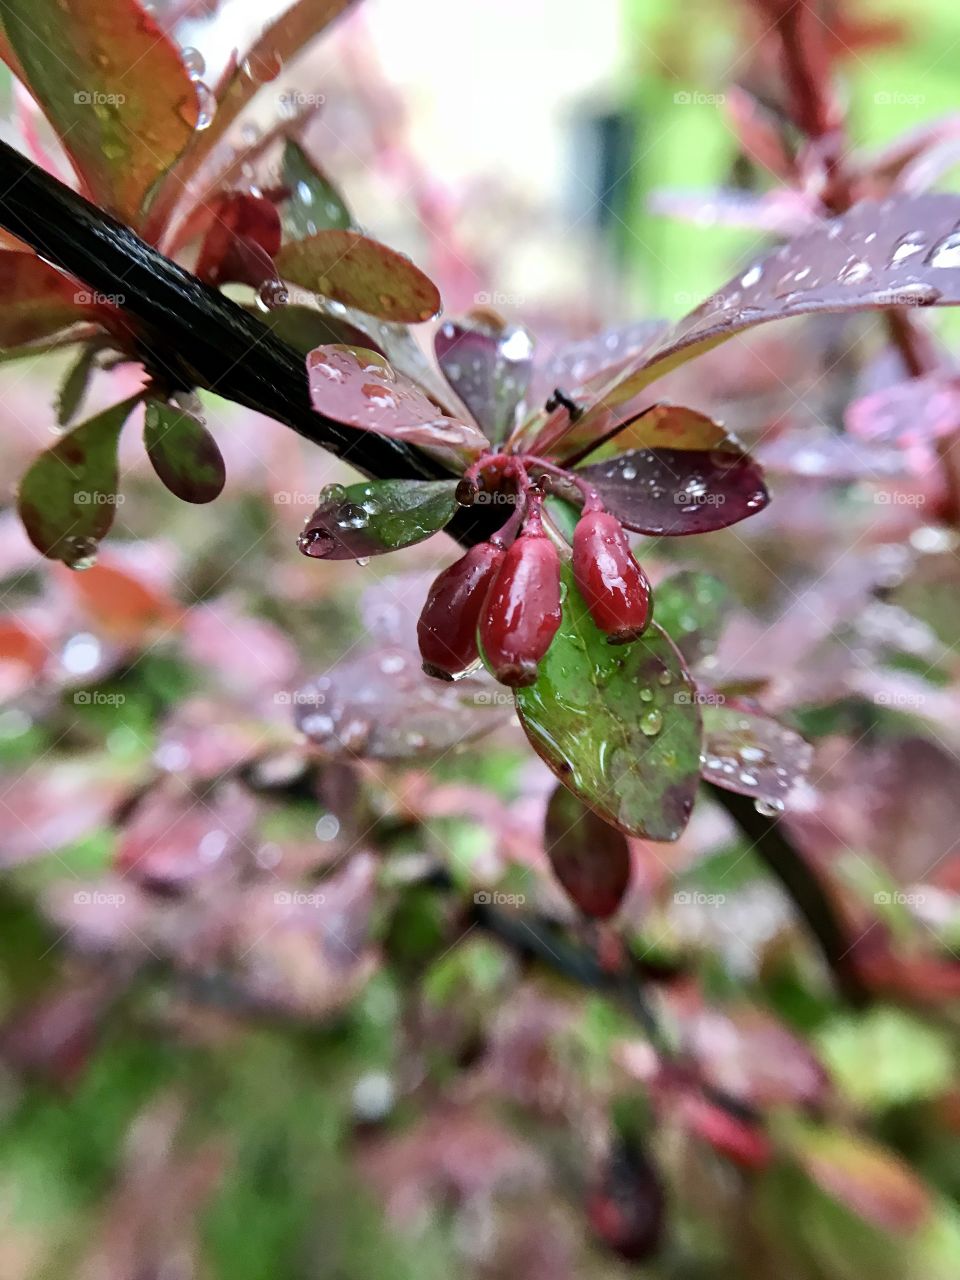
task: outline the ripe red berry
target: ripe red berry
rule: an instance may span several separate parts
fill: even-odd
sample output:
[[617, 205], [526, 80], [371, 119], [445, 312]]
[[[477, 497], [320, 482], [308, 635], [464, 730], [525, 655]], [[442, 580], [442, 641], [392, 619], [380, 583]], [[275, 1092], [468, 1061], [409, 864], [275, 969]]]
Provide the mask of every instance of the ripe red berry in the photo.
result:
[[574, 530], [572, 563], [575, 582], [597, 627], [607, 634], [608, 643], [619, 644], [633, 640], [643, 632], [650, 620], [651, 587], [648, 580], [632, 554], [627, 537], [619, 521], [608, 513], [594, 510], [582, 516]]
[[539, 534], [522, 534], [508, 549], [485, 603], [480, 625], [480, 640], [487, 659], [497, 679], [502, 683], [515, 687], [530, 685], [536, 681], [538, 663], [546, 653], [561, 621], [560, 564], [556, 549], [546, 536]]
[[481, 611], [492, 582], [504, 557], [504, 550], [486, 541], [472, 547], [463, 557], [438, 575], [431, 587], [418, 623], [418, 642], [426, 673], [451, 680], [461, 674], [478, 660], [477, 629]]

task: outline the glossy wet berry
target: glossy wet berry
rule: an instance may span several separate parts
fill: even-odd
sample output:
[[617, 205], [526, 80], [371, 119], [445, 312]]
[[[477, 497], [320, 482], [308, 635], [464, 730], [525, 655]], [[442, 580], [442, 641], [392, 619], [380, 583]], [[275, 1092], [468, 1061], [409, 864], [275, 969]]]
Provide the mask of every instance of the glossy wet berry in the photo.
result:
[[648, 1260], [658, 1252], [663, 1238], [665, 1209], [665, 1197], [658, 1172], [646, 1154], [634, 1143], [618, 1142], [587, 1197], [587, 1216], [594, 1234], [612, 1251], [627, 1260], [634, 1262]]
[[500, 682], [513, 687], [527, 686], [536, 680], [538, 664], [546, 653], [561, 621], [560, 564], [556, 548], [543, 534], [523, 534], [508, 548], [484, 606], [480, 626], [480, 641], [491, 670]]
[[464, 556], [438, 575], [431, 587], [418, 623], [418, 642], [426, 673], [451, 680], [466, 671], [478, 660], [477, 631], [482, 608], [494, 578], [504, 558], [504, 549], [487, 542], [472, 547]]
[[624, 529], [615, 517], [603, 511], [592, 511], [582, 516], [575, 528], [573, 540], [573, 571], [576, 584], [587, 605], [594, 622], [612, 644], [626, 643], [640, 635], [649, 623], [651, 611], [651, 590], [649, 582], [633, 555]]

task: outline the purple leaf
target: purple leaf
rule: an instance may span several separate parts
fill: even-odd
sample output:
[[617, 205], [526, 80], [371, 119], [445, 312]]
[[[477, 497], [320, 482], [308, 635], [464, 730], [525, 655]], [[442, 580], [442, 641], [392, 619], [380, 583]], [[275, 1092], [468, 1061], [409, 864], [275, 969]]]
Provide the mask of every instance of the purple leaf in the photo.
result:
[[722, 529], [761, 511], [769, 502], [760, 467], [747, 455], [731, 450], [657, 449], [634, 449], [607, 461], [582, 467], [576, 472], [597, 489], [606, 508], [628, 528], [651, 536], [679, 536]]
[[510, 694], [469, 677], [454, 683], [440, 682], [423, 674], [418, 656], [402, 648], [386, 647], [345, 659], [295, 694], [297, 725], [326, 759], [355, 758], [402, 760], [440, 754], [495, 728], [512, 712]]
[[864, 440], [886, 445], [893, 444], [905, 447], [923, 444], [954, 432], [960, 424], [960, 379], [941, 371], [884, 388], [854, 401], [847, 409], [845, 421], [848, 431]]
[[606, 822], [561, 783], [554, 791], [547, 809], [544, 837], [546, 851], [555, 875], [569, 897], [584, 915], [605, 920], [616, 912], [629, 886], [631, 875], [631, 858], [628, 842], [620, 831]]
[[800, 735], [763, 713], [727, 702], [717, 702], [721, 695], [707, 693], [701, 697], [705, 704], [702, 708], [704, 732], [702, 776], [720, 787], [781, 805], [795, 785], [807, 775], [813, 756], [813, 748]]
[[596, 400], [609, 408], [627, 402], [645, 386], [677, 365], [755, 325], [809, 313], [856, 312], [901, 306], [960, 305], [960, 197], [950, 194], [893, 197], [882, 202], [863, 201], [842, 216], [826, 221], [757, 261], [683, 319], [661, 343], [612, 380]]
[[395, 372], [382, 357], [373, 352], [342, 346], [321, 346], [308, 356], [307, 365], [311, 397], [315, 410], [345, 424], [425, 447], [444, 448], [479, 453], [486, 447], [486, 439], [476, 427], [445, 415], [411, 380]]
[[699, 190], [658, 190], [652, 194], [648, 203], [652, 213], [671, 217], [698, 225], [743, 228], [783, 236], [799, 235], [819, 221], [808, 200], [797, 192], [776, 190], [760, 194], [737, 190], [718, 190], [706, 192]]
[[437, 360], [446, 378], [491, 441], [502, 441], [513, 427], [517, 410], [527, 391], [533, 369], [533, 343], [524, 328], [502, 324], [497, 330], [490, 321], [468, 316], [465, 320], [445, 322], [435, 333], [434, 343]]

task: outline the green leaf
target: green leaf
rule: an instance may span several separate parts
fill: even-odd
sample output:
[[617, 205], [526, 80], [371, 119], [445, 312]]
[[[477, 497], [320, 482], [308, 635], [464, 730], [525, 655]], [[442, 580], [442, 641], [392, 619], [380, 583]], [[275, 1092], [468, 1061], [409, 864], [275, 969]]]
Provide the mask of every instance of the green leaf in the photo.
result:
[[871, 1108], [892, 1106], [921, 1099], [936, 1098], [950, 1087], [953, 1063], [945, 1035], [907, 1013], [893, 1008], [878, 1008], [856, 1018], [850, 1015], [836, 1018], [818, 1032], [817, 1040], [821, 1055], [831, 1075], [846, 1096], [859, 1106]]
[[654, 591], [654, 617], [690, 664], [694, 664], [713, 653], [732, 603], [732, 597], [727, 587], [711, 575], [700, 571], [683, 570], [659, 582]]
[[389, 321], [415, 323], [430, 319], [440, 310], [440, 296], [436, 287], [408, 258], [354, 230], [328, 230], [285, 245], [275, 259], [276, 268], [283, 279], [323, 296]]
[[320, 494], [321, 502], [310, 518], [299, 538], [300, 549], [309, 557], [338, 560], [354, 559], [381, 554], [417, 543], [433, 535], [448, 523], [457, 509], [455, 495], [457, 481], [384, 480], [357, 484], [348, 487], [333, 485]]
[[384, 355], [370, 336], [347, 320], [307, 306], [289, 304], [277, 307], [265, 314], [258, 309], [251, 308], [251, 312], [280, 338], [305, 356], [318, 347], [328, 345], [344, 345], [370, 349]]
[[167, 488], [184, 501], [197, 504], [207, 503], [218, 497], [225, 483], [225, 470], [223, 458], [216, 441], [200, 419], [176, 406], [151, 398], [147, 403], [144, 425], [144, 444], [154, 470]]
[[118, 477], [117, 448], [121, 429], [140, 397], [136, 396], [107, 410], [75, 428], [35, 460], [23, 477], [19, 489], [18, 510], [30, 540], [48, 558], [61, 560], [72, 568], [86, 567], [96, 554], [97, 544], [111, 527], [116, 510]]
[[27, 85], [57, 132], [94, 200], [128, 222], [135, 223], [149, 189], [177, 158], [193, 135], [198, 113], [197, 92], [184, 67], [177, 48], [135, 0], [8, 0], [2, 6], [3, 25]]
[[7, 349], [44, 339], [88, 318], [89, 314], [84, 308], [83, 299], [88, 296], [71, 280], [30, 253], [0, 250], [0, 347]]
[[282, 179], [285, 186], [290, 189], [290, 197], [284, 203], [281, 213], [284, 232], [288, 238], [298, 240], [326, 229], [347, 229], [353, 225], [353, 219], [341, 195], [296, 141], [286, 139], [282, 159]]
[[82, 402], [85, 396], [96, 358], [102, 348], [97, 342], [89, 342], [82, 347], [80, 354], [65, 376], [59, 388], [56, 410], [58, 424], [62, 427], [68, 425], [78, 413]]
[[566, 566], [563, 573], [566, 590], [561, 627], [540, 667], [538, 680], [530, 687], [516, 690], [516, 702], [521, 722], [535, 749], [563, 782], [603, 818], [627, 834], [659, 840], [675, 840], [689, 820], [700, 772], [701, 722], [693, 685], [678, 651], [656, 624], [633, 644], [613, 647], [595, 626]]

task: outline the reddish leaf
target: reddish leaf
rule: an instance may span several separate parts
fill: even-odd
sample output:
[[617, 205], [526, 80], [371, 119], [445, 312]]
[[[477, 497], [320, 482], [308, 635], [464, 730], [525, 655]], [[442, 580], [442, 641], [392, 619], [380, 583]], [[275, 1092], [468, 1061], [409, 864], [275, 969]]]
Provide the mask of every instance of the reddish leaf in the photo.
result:
[[323, 296], [391, 322], [415, 323], [428, 320], [440, 310], [441, 301], [436, 286], [406, 257], [353, 230], [330, 229], [287, 245], [276, 255], [276, 267], [283, 279]]
[[258, 288], [265, 280], [277, 276], [272, 260], [280, 249], [282, 232], [279, 214], [272, 200], [246, 192], [235, 191], [223, 193], [211, 207], [211, 222], [202, 244], [195, 271], [199, 278], [215, 285], [234, 282]]
[[794, 1155], [810, 1177], [824, 1191], [856, 1214], [880, 1228], [891, 1232], [906, 1233], [917, 1230], [931, 1214], [930, 1194], [906, 1163], [889, 1151], [857, 1135], [836, 1130], [820, 1129], [797, 1124], [790, 1127], [788, 1141]]
[[864, 440], [907, 447], [925, 443], [955, 432], [960, 425], [960, 379], [951, 376], [944, 370], [893, 385], [867, 395], [849, 405], [845, 417], [845, 424], [850, 432]]
[[297, 726], [326, 759], [355, 757], [400, 760], [441, 754], [457, 744], [469, 741], [497, 727], [513, 711], [509, 695], [491, 691], [485, 683], [469, 678], [453, 683], [434, 680], [423, 673], [418, 656], [398, 648], [385, 648], [343, 660], [295, 694]]
[[765, 1133], [757, 1125], [739, 1117], [727, 1109], [695, 1093], [687, 1093], [682, 1097], [678, 1109], [678, 1114], [684, 1125], [723, 1156], [745, 1169], [762, 1169], [769, 1163], [772, 1153], [771, 1143]]
[[478, 454], [486, 445], [486, 439], [476, 427], [446, 416], [412, 381], [397, 373], [376, 353], [339, 346], [324, 346], [312, 352], [307, 361], [311, 397], [315, 409], [343, 423], [426, 447], [443, 447]]
[[723, 700], [721, 695], [708, 695], [702, 709], [704, 732], [703, 776], [718, 786], [766, 801], [782, 804], [794, 786], [805, 777], [813, 758], [813, 749], [800, 735], [763, 713]]
[[520, 327], [494, 323], [490, 317], [468, 316], [465, 320], [445, 322], [437, 331], [434, 338], [436, 356], [444, 375], [491, 441], [498, 442], [504, 439], [513, 428], [517, 410], [525, 395], [532, 371], [533, 346], [527, 332]]
[[227, 782], [207, 792], [191, 790], [172, 778], [153, 788], [140, 803], [123, 831], [115, 857], [117, 871], [141, 884], [162, 889], [175, 889], [231, 863], [245, 848], [255, 815], [255, 802], [237, 783]]
[[950, 193], [861, 202], [844, 215], [824, 222], [752, 265], [685, 318], [654, 350], [612, 379], [596, 400], [611, 408], [632, 399], [644, 387], [679, 364], [745, 330], [766, 322], [814, 312], [854, 312], [902, 306], [960, 305], [960, 233], [955, 230], [960, 217], [960, 197]]
[[601, 919], [608, 918], [616, 912], [629, 886], [631, 874], [631, 860], [628, 842], [621, 832], [603, 820], [562, 784], [554, 790], [547, 809], [544, 838], [546, 851], [555, 875], [572, 901], [586, 915]]
[[680, 1017], [687, 1040], [705, 1081], [726, 1094], [754, 1107], [765, 1108], [786, 1105], [813, 1105], [822, 1102], [828, 1088], [826, 1072], [803, 1040], [762, 1010], [745, 1007], [730, 1014], [704, 1007], [688, 1018]]
[[116, 760], [109, 759], [102, 761], [35, 763], [15, 778], [7, 780], [0, 794], [0, 804], [4, 833], [0, 864], [7, 866], [54, 853], [105, 826], [114, 810], [131, 788], [131, 778], [118, 772]]
[[785, 237], [798, 235], [820, 222], [812, 198], [790, 190], [777, 190], [761, 193], [737, 190], [666, 190], [655, 191], [648, 202], [653, 213], [701, 225], [743, 228]]
[[657, 447], [632, 450], [608, 460], [580, 468], [578, 473], [597, 489], [606, 508], [629, 529], [649, 535], [674, 536], [708, 532], [727, 527], [761, 511], [769, 500], [759, 465], [747, 455], [727, 449], [700, 450]]
[[724, 97], [724, 107], [745, 153], [758, 165], [769, 170], [772, 175], [784, 180], [790, 180], [794, 175], [793, 159], [787, 140], [786, 130], [773, 113], [768, 111], [753, 95], [737, 84], [727, 87]]
[[56, 334], [91, 315], [84, 305], [91, 297], [67, 277], [42, 261], [32, 253], [1, 251], [0, 256], [0, 347], [11, 348]]
[[67, 588], [81, 604], [99, 632], [124, 643], [139, 642], [149, 635], [161, 630], [165, 632], [177, 623], [182, 612], [173, 599], [118, 564], [98, 563], [82, 574], [63, 572]]
[[136, 0], [72, 0], [66, 5], [56, 0], [37, 0], [29, 4], [7, 4], [2, 15], [6, 34], [20, 63], [27, 85], [45, 111], [94, 199], [128, 222], [135, 223], [149, 191], [180, 154], [193, 134], [198, 115], [197, 93], [175, 47]]

